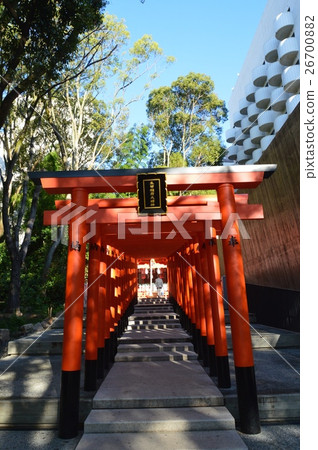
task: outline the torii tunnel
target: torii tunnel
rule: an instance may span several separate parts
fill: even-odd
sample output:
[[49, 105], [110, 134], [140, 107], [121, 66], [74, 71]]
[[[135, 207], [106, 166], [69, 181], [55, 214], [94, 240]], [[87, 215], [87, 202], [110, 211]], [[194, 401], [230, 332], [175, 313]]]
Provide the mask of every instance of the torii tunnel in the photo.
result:
[[[217, 376], [219, 387], [231, 387], [218, 248], [216, 238], [221, 238], [226, 281], [241, 430], [246, 433], [254, 434], [260, 431], [255, 375], [242, 254], [238, 220], [263, 219], [263, 205], [248, 205], [248, 194], [235, 194], [236, 189], [254, 189], [275, 171], [276, 165], [251, 165], [247, 166], [222, 166], [218, 167], [52, 172], [29, 173], [30, 178], [50, 194], [70, 194], [70, 200], [56, 200], [56, 210], [44, 212], [44, 225], [69, 224], [69, 234], [65, 302], [59, 425], [62, 439], [77, 436], [79, 424], [80, 378], [82, 353], [86, 244], [89, 244], [84, 390], [96, 390], [97, 380], [104, 377], [114, 360], [118, 337], [124, 331], [137, 300], [137, 261], [141, 258], [167, 258], [167, 273], [169, 297], [180, 315], [182, 325], [192, 336], [195, 349], [212, 376]], [[121, 198], [93, 198], [95, 193], [137, 193], [137, 179], [142, 174], [155, 178], [159, 174], [165, 174], [166, 209], [156, 214], [156, 198], [150, 199], [151, 216], [140, 210], [141, 197]], [[192, 190], [216, 190], [217, 196], [201, 195], [189, 195]], [[154, 196], [154, 184], [150, 184], [150, 195]], [[177, 191], [179, 196], [168, 194]]]

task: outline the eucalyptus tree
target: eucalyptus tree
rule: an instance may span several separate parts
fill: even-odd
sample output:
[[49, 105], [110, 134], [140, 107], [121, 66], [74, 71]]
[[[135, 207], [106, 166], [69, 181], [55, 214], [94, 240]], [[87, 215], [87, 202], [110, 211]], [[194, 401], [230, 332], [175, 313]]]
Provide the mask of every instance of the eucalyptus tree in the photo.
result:
[[44, 155], [48, 152], [45, 143], [45, 137], [42, 132], [41, 125], [41, 114], [36, 115], [30, 104], [34, 105], [34, 100], [27, 95], [24, 99], [17, 99], [6, 118], [0, 138], [0, 146], [4, 155], [5, 170], [1, 173], [2, 189], [1, 193], [3, 234], [11, 264], [10, 285], [8, 303], [8, 309], [12, 312], [19, 313], [20, 303], [21, 272], [29, 247], [35, 220], [41, 186], [29, 186], [28, 171], [32, 170], [41, 169], [41, 165]]
[[[36, 167], [44, 149], [43, 140], [40, 144], [39, 125], [43, 111], [43, 98], [50, 88], [66, 81], [60, 75], [71, 60], [83, 34], [89, 33], [101, 24], [103, 9], [106, 3], [102, 0], [58, 0], [54, 2], [47, 0], [25, 0], [17, 2], [3, 0], [0, 5], [0, 137], [5, 167], [1, 173], [2, 191], [2, 216], [4, 237], [11, 263], [11, 276], [8, 309], [13, 312], [18, 312], [20, 307], [20, 281], [21, 269], [27, 253], [31, 237], [39, 195], [39, 188], [35, 188], [32, 197], [28, 198], [29, 186], [26, 172]], [[28, 202], [32, 203], [30, 208]]]
[[[130, 104], [139, 100], [151, 83], [158, 75], [157, 68], [162, 68], [173, 60], [164, 56], [163, 51], [155, 41], [148, 35], [143, 36], [134, 43], [131, 48], [128, 47], [129, 33], [123, 22], [114, 16], [105, 14], [103, 23], [99, 29], [82, 41], [79, 47], [73, 64], [78, 68], [77, 60], [81, 61], [85, 69], [80, 71], [78, 75], [50, 93], [45, 117], [52, 128], [54, 134], [53, 145], [58, 147], [65, 170], [96, 169], [108, 166], [114, 161], [114, 156], [120, 154], [120, 150], [126, 139]], [[94, 53], [95, 62], [88, 67], [85, 55]], [[141, 92], [131, 93], [132, 86], [138, 83]]]
[[103, 9], [106, 2], [102, 0], [57, 0], [53, 2], [49, 0], [30, 0], [16, 1], [2, 0], [0, 7], [0, 45], [1, 49], [0, 64], [0, 126], [1, 128], [15, 101], [21, 94], [32, 91], [45, 92], [53, 80], [59, 80], [61, 72], [70, 60], [79, 43], [80, 36], [92, 30], [101, 23]]
[[162, 164], [169, 166], [171, 162], [171, 156], [177, 152], [183, 157], [173, 157], [174, 161], [182, 161], [182, 165], [212, 165], [218, 162], [224, 150], [220, 141], [221, 125], [227, 118], [227, 111], [224, 101], [219, 98], [214, 90], [214, 82], [208, 75], [190, 72], [188, 75], [180, 77], [168, 87], [164, 86], [154, 90], [150, 93], [147, 104], [147, 115], [151, 122], [154, 135], [161, 149], [162, 155]]

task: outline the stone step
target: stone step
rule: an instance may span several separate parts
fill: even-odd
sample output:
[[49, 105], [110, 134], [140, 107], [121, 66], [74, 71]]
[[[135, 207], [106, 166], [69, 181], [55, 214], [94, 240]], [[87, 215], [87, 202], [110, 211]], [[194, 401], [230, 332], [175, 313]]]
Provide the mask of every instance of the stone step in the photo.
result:
[[167, 324], [165, 325], [174, 324], [180, 324], [179, 320], [177, 319], [154, 319], [148, 318], [150, 319], [133, 319], [135, 318], [128, 320], [128, 325], [138, 325], [157, 324]]
[[166, 361], [132, 362], [128, 363], [122, 362], [116, 362], [101, 385], [93, 400], [93, 409], [146, 408], [166, 408], [193, 407], [224, 406], [224, 397], [204, 370], [197, 360], [191, 361]]
[[160, 313], [141, 313], [137, 314], [135, 313], [129, 317], [129, 320], [141, 320], [156, 319], [161, 320], [166, 319], [164, 320], [175, 319], [179, 319], [179, 317], [177, 314], [173, 313], [166, 313], [168, 314]]
[[163, 304], [167, 304], [171, 305], [171, 302], [167, 299], [161, 296], [160, 298], [156, 297], [140, 299], [138, 300], [137, 305], [144, 304], [158, 304], [156, 303]]
[[146, 330], [127, 330], [122, 337], [118, 338], [118, 344], [143, 344], [148, 343], [157, 344], [170, 343], [191, 342], [191, 337], [181, 328], [177, 328], [173, 329], [168, 329]]
[[132, 325], [128, 325], [127, 328], [128, 331], [133, 330], [151, 330], [170, 329], [181, 328], [181, 324], [179, 323], [166, 323], [162, 324], [156, 324]]
[[162, 351], [158, 352], [150, 352], [145, 351], [137, 353], [136, 352], [122, 353], [117, 353], [115, 357], [115, 362], [136, 362], [141, 361], [139, 362], [152, 361], [176, 361], [197, 360], [198, 356], [195, 352], [191, 351], [172, 351], [166, 352]]
[[[292, 422], [297, 423], [300, 419], [300, 394], [296, 392], [292, 392], [290, 393], [281, 393], [269, 395], [258, 394], [259, 415], [261, 422], [286, 422], [284, 423]], [[237, 395], [230, 395], [225, 397], [225, 405], [235, 419], [239, 420], [239, 414], [237, 400]]]
[[162, 301], [156, 301], [158, 302], [139, 303], [135, 305], [134, 304], [134, 308], [173, 308], [173, 306], [171, 303]]
[[134, 313], [157, 313], [174, 313], [174, 311], [172, 307], [150, 307], [146, 306], [148, 307], [141, 307], [139, 308], [135, 307], [134, 309]]
[[143, 433], [104, 433], [84, 434], [75, 450], [85, 450], [98, 449], [103, 450], [107, 449], [116, 450], [131, 449], [146, 450], [196, 450], [209, 449], [238, 450], [245, 450], [248, 448], [235, 430], [220, 430], [216, 431], [186, 431], [178, 432], [156, 433], [147, 432]]
[[193, 351], [193, 345], [191, 342], [177, 343], [165, 343], [160, 344], [150, 343], [128, 344], [124, 344], [120, 343], [118, 347], [118, 353], [129, 353], [150, 352], [156, 352], [179, 351]]
[[[49, 329], [43, 332], [39, 332], [8, 342], [8, 355], [58, 355], [62, 353], [63, 329]], [[134, 344], [141, 343], [147, 343], [182, 342], [191, 340], [191, 336], [184, 331], [179, 323], [170, 326], [157, 324], [158, 325], [130, 325], [124, 336], [119, 339], [120, 343], [126, 344], [130, 343]], [[278, 348], [299, 348], [300, 344], [300, 335], [299, 333], [256, 324], [251, 327], [252, 344], [254, 349]], [[232, 350], [232, 345], [230, 327], [227, 327], [228, 349]], [[83, 339], [83, 349], [85, 345]]]
[[[251, 326], [251, 332], [252, 344], [253, 348], [257, 349], [262, 348], [281, 348], [294, 347], [298, 348], [300, 345], [300, 334], [296, 332], [266, 326], [257, 324]], [[227, 337], [228, 349], [230, 350], [233, 348], [232, 343], [230, 327], [227, 327]]]
[[135, 432], [186, 431], [231, 430], [235, 429], [235, 422], [233, 417], [225, 407], [195, 407], [193, 408], [162, 408], [128, 409], [92, 410], [85, 421], [84, 428], [84, 433], [120, 433]]
[[9, 341], [8, 346], [8, 355], [18, 355], [22, 354], [29, 355], [57, 355], [62, 353], [63, 337], [63, 330], [58, 329], [54, 329], [43, 333], [36, 333], [17, 339], [13, 341]]

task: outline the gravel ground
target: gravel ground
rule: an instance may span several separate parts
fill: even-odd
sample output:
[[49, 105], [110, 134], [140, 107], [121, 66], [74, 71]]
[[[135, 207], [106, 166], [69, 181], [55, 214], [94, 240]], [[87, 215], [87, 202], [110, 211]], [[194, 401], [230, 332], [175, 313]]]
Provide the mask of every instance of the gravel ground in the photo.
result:
[[[74, 450], [79, 442], [81, 435], [74, 439], [64, 440], [58, 438], [57, 430], [20, 431], [0, 430], [0, 450]], [[255, 435], [250, 435], [240, 434], [248, 448], [252, 450], [270, 450], [279, 449], [298, 450], [300, 447], [300, 429], [299, 425], [263, 425], [261, 434]]]
[[256, 450], [268, 450], [279, 449], [298, 450], [300, 447], [300, 425], [291, 425], [261, 425], [262, 431], [259, 435], [248, 435], [239, 433], [241, 437], [249, 449]]

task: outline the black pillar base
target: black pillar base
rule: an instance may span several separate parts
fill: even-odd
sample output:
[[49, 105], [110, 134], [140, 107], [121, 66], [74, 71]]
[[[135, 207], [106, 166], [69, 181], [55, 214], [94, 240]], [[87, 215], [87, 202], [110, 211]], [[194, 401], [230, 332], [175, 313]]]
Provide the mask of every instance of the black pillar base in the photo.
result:
[[102, 379], [104, 378], [104, 364], [105, 366], [104, 359], [104, 347], [99, 347], [97, 350], [97, 378]]
[[117, 336], [116, 331], [112, 331], [110, 334], [110, 347], [111, 345], [110, 352], [110, 361], [113, 363], [115, 359], [115, 356], [117, 352]]
[[190, 318], [187, 316], [186, 315], [187, 319], [186, 326], [186, 331], [190, 334], [191, 334], [192, 328], [192, 326]]
[[208, 367], [209, 365], [208, 351], [207, 336], [201, 336], [202, 346], [202, 359], [204, 367]]
[[210, 376], [216, 376], [217, 374], [217, 368], [215, 352], [215, 346], [213, 345], [208, 345], [208, 361], [210, 372], [209, 370]]
[[235, 367], [237, 390], [239, 412], [240, 424], [240, 432], [247, 434], [257, 434], [261, 432], [259, 415], [257, 395], [254, 366], [249, 367]]
[[85, 360], [85, 371], [84, 386], [84, 390], [87, 391], [95, 391], [97, 388], [97, 360]]
[[218, 379], [218, 387], [221, 388], [229, 388], [231, 387], [231, 383], [229, 365], [228, 356], [216, 356], [217, 373]]
[[61, 376], [60, 408], [59, 409], [59, 437], [63, 439], [68, 439], [76, 437], [78, 435], [79, 421], [79, 411], [80, 389], [80, 371], [62, 371]]
[[198, 347], [196, 335], [196, 328], [195, 324], [192, 324], [191, 334], [192, 338], [192, 341], [194, 349], [195, 352], [198, 353]]
[[196, 337], [197, 347], [198, 359], [201, 360], [203, 359], [203, 355], [202, 342], [200, 330], [197, 327], [196, 329]]
[[105, 354], [104, 363], [105, 364], [104, 366], [107, 372], [111, 367], [111, 350], [110, 339], [105, 339], [104, 344], [104, 356]]

